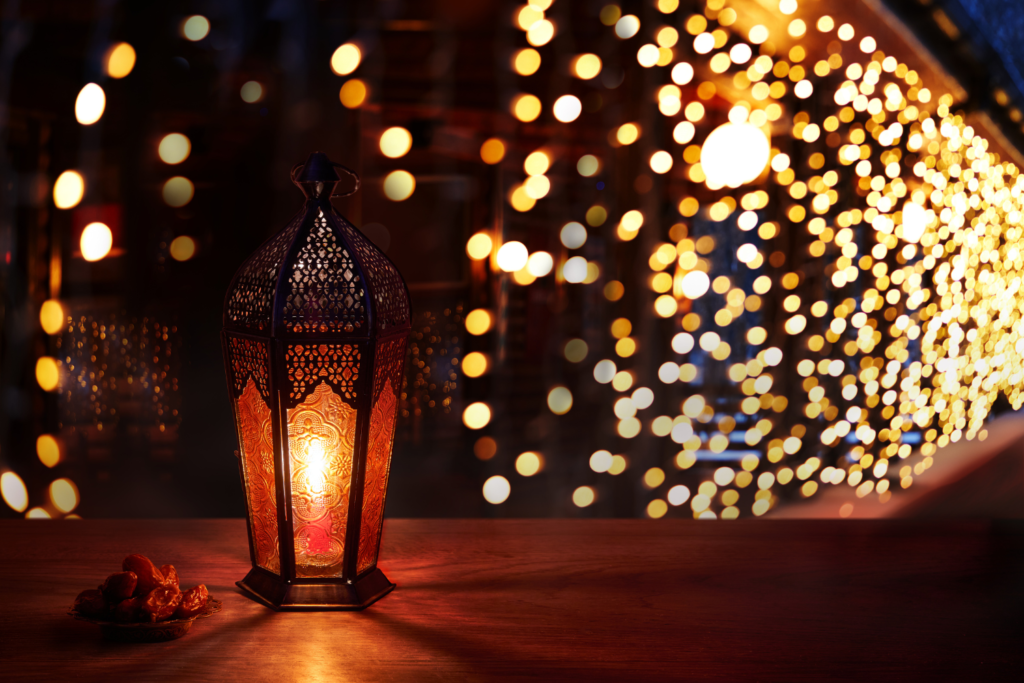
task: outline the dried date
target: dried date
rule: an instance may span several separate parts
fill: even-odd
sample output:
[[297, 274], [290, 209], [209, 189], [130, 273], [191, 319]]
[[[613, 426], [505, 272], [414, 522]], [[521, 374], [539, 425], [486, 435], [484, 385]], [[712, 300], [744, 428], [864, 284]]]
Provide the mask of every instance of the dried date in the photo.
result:
[[136, 597], [127, 599], [122, 601], [114, 608], [113, 615], [115, 621], [126, 623], [133, 622], [138, 620], [139, 608], [140, 599]]
[[132, 597], [137, 585], [137, 576], [131, 570], [112, 574], [108, 577], [100, 588], [105, 598], [111, 603], [115, 604], [125, 599]]
[[199, 584], [183, 593], [181, 600], [174, 614], [174, 618], [189, 618], [194, 617], [203, 611], [207, 604], [209, 599], [208, 591], [205, 585]]
[[178, 575], [174, 566], [169, 564], [164, 564], [160, 569], [161, 573], [164, 575], [165, 579], [164, 585], [178, 587], [180, 587]]
[[140, 600], [139, 614], [142, 620], [152, 622], [163, 621], [173, 616], [182, 599], [182, 594], [176, 586], [161, 586], [151, 591]]
[[76, 598], [74, 603], [73, 610], [83, 615], [93, 617], [100, 617], [105, 615], [107, 608], [107, 602], [102, 591], [98, 590], [90, 589], [81, 592]]
[[134, 572], [138, 578], [134, 596], [146, 595], [165, 584], [166, 578], [162, 572], [146, 557], [138, 554], [133, 554], [126, 557], [122, 564], [123, 570]]

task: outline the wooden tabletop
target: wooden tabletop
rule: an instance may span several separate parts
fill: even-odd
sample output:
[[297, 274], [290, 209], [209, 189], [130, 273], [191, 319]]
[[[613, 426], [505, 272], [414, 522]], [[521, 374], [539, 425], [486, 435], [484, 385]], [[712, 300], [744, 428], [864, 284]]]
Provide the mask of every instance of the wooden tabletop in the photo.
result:
[[[100, 520], [73, 522], [0, 521], [0, 679], [7, 681], [245, 681], [682, 680], [746, 681], [1021, 680], [1024, 651], [1024, 524], [1014, 522], [764, 520], [695, 522], [671, 520], [387, 520], [381, 566], [399, 588], [361, 613], [275, 613], [244, 597], [233, 584], [249, 569], [243, 520]], [[96, 626], [72, 620], [65, 613], [79, 590], [96, 586], [134, 551], [176, 566], [185, 586], [202, 581], [224, 605], [223, 612], [198, 622], [183, 639], [159, 644], [117, 644], [102, 641]]]

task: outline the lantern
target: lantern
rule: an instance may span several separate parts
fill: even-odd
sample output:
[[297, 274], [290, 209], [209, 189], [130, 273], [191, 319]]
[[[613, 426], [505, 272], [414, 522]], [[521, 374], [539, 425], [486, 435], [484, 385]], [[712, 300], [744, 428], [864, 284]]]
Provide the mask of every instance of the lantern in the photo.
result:
[[318, 152], [292, 170], [292, 180], [306, 196], [305, 205], [289, 225], [263, 244], [235, 274], [225, 300], [223, 343], [231, 399], [240, 444], [239, 467], [248, 507], [248, 528], [252, 569], [238, 585], [262, 603], [279, 610], [362, 609], [395, 588], [376, 565], [410, 321], [409, 293], [397, 269], [377, 247], [333, 209], [330, 198], [340, 180], [336, 167], [356, 175]]

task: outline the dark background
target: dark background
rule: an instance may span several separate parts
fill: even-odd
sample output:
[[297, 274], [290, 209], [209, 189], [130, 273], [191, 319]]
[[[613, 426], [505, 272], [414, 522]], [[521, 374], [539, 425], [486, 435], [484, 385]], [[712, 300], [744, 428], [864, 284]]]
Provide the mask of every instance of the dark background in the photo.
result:
[[[219, 343], [223, 295], [236, 268], [260, 243], [285, 225], [302, 202], [287, 173], [311, 151], [321, 150], [360, 173], [364, 190], [335, 206], [388, 252], [410, 284], [416, 316], [387, 510], [391, 516], [639, 516], [646, 505], [636, 476], [605, 482], [596, 505], [581, 511], [570, 502], [572, 488], [592, 480], [586, 457], [613, 427], [583, 410], [557, 423], [543, 404], [550, 384], [577, 379], [559, 358], [566, 330], [593, 341], [617, 314], [582, 292], [566, 292], [551, 279], [527, 288], [497, 284], [464, 256], [470, 234], [503, 219], [503, 170], [482, 164], [477, 151], [485, 138], [516, 133], [524, 146], [508, 153], [514, 168], [531, 148], [561, 132], [540, 122], [513, 132], [505, 111], [516, 84], [507, 57], [526, 42], [510, 21], [518, 3], [469, 0], [350, 2], [155, 2], [5, 1], [0, 49], [0, 466], [17, 471], [29, 487], [30, 505], [42, 505], [54, 476], [71, 477], [83, 495], [77, 512], [86, 517], [242, 516], [244, 508], [233, 451], [236, 447]], [[893, 0], [888, 5], [970, 90], [966, 107], [985, 109], [1018, 141], [1024, 10], [1011, 0], [925, 2]], [[606, 59], [605, 79], [576, 86], [582, 99], [599, 92], [603, 101], [564, 143], [575, 158], [606, 133], [603, 121], [635, 104], [642, 85], [623, 80], [615, 59]], [[553, 10], [571, 30], [572, 50], [607, 53], [608, 33], [594, 18], [605, 2], [558, 0]], [[342, 107], [337, 94], [344, 80], [328, 68], [333, 50], [350, 39], [364, 45], [364, 59], [355, 75], [370, 85], [370, 100], [358, 110]], [[35, 358], [72, 353], [95, 375], [75, 391], [47, 395], [34, 382]], [[515, 455], [530, 448], [545, 453], [546, 470], [536, 477], [514, 479], [512, 497], [502, 506], [487, 505], [479, 491], [490, 474], [510, 474]], [[473, 456], [478, 434], [461, 425], [462, 408], [475, 399], [491, 401], [497, 417], [484, 433], [498, 440], [498, 454], [486, 462]], [[533, 249], [560, 249], [548, 218], [558, 207], [509, 218], [508, 230]], [[76, 254], [81, 227], [98, 217], [110, 223], [116, 239], [111, 256], [90, 265]], [[60, 270], [59, 296], [76, 327], [52, 338], [38, 328], [39, 305], [53, 295], [53, 263]], [[53, 208], [52, 181], [65, 169], [79, 169], [89, 184], [83, 203], [68, 212]], [[469, 386], [450, 361], [469, 350], [485, 348], [504, 360], [487, 379]], [[103, 85], [108, 103], [100, 123], [83, 127], [74, 120], [74, 98], [88, 81]], [[503, 311], [502, 336], [468, 339], [460, 316], [483, 304]], [[631, 189], [633, 181], [612, 165], [587, 189], [565, 189], [558, 206], [586, 207], [614, 180]], [[104, 76], [103, 54], [114, 41], [129, 41], [138, 53], [135, 69], [121, 81]], [[385, 159], [376, 148], [379, 132], [400, 124], [413, 133], [413, 150], [400, 160]], [[417, 176], [417, 191], [406, 203], [388, 202], [380, 188], [384, 174], [401, 167]], [[192, 142], [191, 156], [180, 166], [165, 166], [156, 155], [157, 143], [168, 132], [184, 132]], [[195, 198], [182, 209], [169, 208], [160, 200], [160, 186], [171, 175], [186, 175], [196, 186]], [[64, 460], [50, 471], [35, 456], [35, 439], [42, 432], [62, 435]], [[182, 39], [178, 26], [191, 13], [208, 16], [213, 30], [199, 43]], [[195, 238], [198, 253], [186, 263], [170, 259], [167, 245], [179, 234]], [[143, 390], [125, 387], [142, 362], [160, 375]], [[245, 104], [238, 90], [249, 79], [263, 83], [263, 101]], [[533, 91], [564, 92], [566, 77], [550, 74]], [[645, 260], [625, 257], [617, 265], [621, 279], [632, 277]], [[588, 243], [588, 258], [599, 258], [606, 243], [597, 236]], [[649, 12], [649, 3], [623, 2], [626, 11]]]

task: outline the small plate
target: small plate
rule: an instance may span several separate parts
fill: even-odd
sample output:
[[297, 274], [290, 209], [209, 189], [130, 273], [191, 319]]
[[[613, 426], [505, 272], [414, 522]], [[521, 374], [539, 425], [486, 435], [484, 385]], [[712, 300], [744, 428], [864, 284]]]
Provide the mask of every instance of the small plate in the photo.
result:
[[99, 625], [104, 639], [113, 641], [138, 643], [147, 642], [163, 642], [173, 640], [184, 636], [189, 630], [196, 619], [210, 616], [222, 610], [222, 603], [210, 596], [206, 606], [203, 611], [196, 616], [184, 619], [175, 619], [157, 622], [136, 622], [130, 623], [112, 622], [83, 615], [72, 609], [68, 611], [68, 615], [78, 620]]

